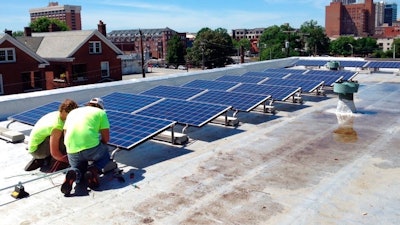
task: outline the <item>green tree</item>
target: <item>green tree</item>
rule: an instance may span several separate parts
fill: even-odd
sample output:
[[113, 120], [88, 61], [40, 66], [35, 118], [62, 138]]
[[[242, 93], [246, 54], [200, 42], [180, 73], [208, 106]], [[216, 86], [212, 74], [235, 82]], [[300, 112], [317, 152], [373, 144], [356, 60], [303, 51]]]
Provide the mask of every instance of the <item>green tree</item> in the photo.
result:
[[215, 30], [211, 30], [210, 28], [202, 28], [197, 34], [192, 47], [188, 52], [188, 59], [192, 64], [197, 66], [201, 65], [208, 68], [223, 67], [227, 64], [233, 63], [231, 56], [235, 54], [236, 50], [233, 45], [232, 39], [225, 29], [219, 28]]
[[49, 32], [49, 27], [51, 24], [55, 24], [58, 28], [61, 31], [65, 31], [69, 30], [68, 27], [65, 22], [63, 22], [57, 19], [53, 19], [45, 17], [41, 17], [35, 20], [36, 21], [31, 22], [29, 26], [31, 27], [33, 33], [34, 32]]
[[329, 46], [331, 54], [338, 56], [350, 56], [355, 53], [354, 50], [355, 50], [354, 47], [358, 45], [356, 45], [356, 40], [351, 36], [342, 36], [332, 41]]
[[24, 32], [22, 31], [15, 31], [13, 32], [12, 33], [13, 37], [17, 37], [24, 36]]
[[323, 27], [319, 25], [318, 25], [317, 21], [311, 20], [306, 22], [305, 22], [301, 25], [300, 30], [301, 33], [304, 41], [304, 45], [303, 48], [305, 52], [306, 55], [320, 55], [328, 53], [329, 49], [330, 40], [327, 36]]
[[356, 39], [355, 45], [354, 48], [354, 55], [359, 56], [367, 57], [368, 56], [379, 49], [376, 39], [369, 37], [363, 37], [365, 38]]
[[174, 35], [167, 43], [167, 54], [166, 59], [168, 63], [177, 65], [181, 64], [185, 64], [185, 53], [184, 45], [178, 35]]

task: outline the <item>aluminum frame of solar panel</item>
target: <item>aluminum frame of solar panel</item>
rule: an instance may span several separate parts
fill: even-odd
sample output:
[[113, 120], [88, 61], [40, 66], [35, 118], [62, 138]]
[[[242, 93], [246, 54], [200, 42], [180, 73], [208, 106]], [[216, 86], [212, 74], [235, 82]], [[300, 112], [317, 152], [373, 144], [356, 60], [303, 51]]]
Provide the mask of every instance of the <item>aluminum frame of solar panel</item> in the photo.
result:
[[292, 74], [286, 78], [289, 79], [293, 79], [304, 80], [308, 80], [323, 81], [325, 85], [332, 86], [335, 82], [339, 81], [344, 77], [342, 76], [333, 76], [329, 75], [311, 74]]
[[106, 110], [107, 114], [110, 124], [110, 140], [108, 144], [124, 149], [129, 150], [138, 145], [150, 139], [164, 131], [174, 126], [176, 122], [168, 120], [156, 118], [116, 111], [110, 110]]
[[47, 104], [25, 111], [8, 117], [8, 120], [16, 121], [30, 125], [35, 125], [36, 123], [40, 118], [48, 113], [55, 111], [58, 111], [61, 102], [52, 102]]
[[239, 76], [229, 75], [225, 75], [216, 79], [216, 81], [234, 82], [239, 83], [259, 83], [266, 79], [265, 77], [247, 76]]
[[204, 103], [174, 99], [165, 99], [139, 111], [135, 112], [135, 114], [164, 119], [175, 121], [180, 124], [192, 126], [201, 127], [212, 120], [231, 109], [231, 106], [212, 104], [208, 103]]
[[103, 96], [102, 98], [104, 102], [105, 106], [106, 109], [130, 113], [140, 109], [161, 100], [163, 98], [152, 96], [147, 96], [135, 94], [118, 92], [113, 92], [113, 93]]
[[316, 90], [318, 88], [322, 86], [323, 86], [324, 82], [323, 81], [303, 80], [290, 79], [268, 78], [270, 79], [266, 80], [260, 84], [272, 85], [285, 86], [297, 87], [301, 87], [302, 91], [311, 93], [312, 92]]
[[220, 104], [227, 105], [231, 105], [233, 109], [240, 111], [248, 112], [252, 110], [256, 107], [266, 102], [272, 96], [266, 95], [258, 95], [246, 93], [232, 92], [214, 90], [210, 90], [189, 100], [192, 101], [196, 101], [200, 102]]
[[212, 80], [214, 81], [208, 80], [194, 80], [190, 82], [183, 85], [181, 86], [183, 87], [187, 87], [204, 89], [215, 90], [220, 90], [225, 91], [230, 89], [237, 85], [239, 85], [235, 82], [228, 82], [218, 81]]
[[254, 94], [265, 95], [270, 95], [273, 100], [278, 101], [286, 101], [287, 99], [295, 94], [301, 90], [301, 88], [299, 87], [277, 86], [273, 85], [255, 84], [243, 83], [239, 86], [238, 86], [231, 90], [233, 92], [237, 92]]
[[174, 86], [160, 85], [148, 90], [141, 93], [139, 94], [144, 95], [146, 95], [159, 97], [166, 98], [171, 98], [185, 100], [199, 94], [204, 91], [204, 89], [194, 88], [185, 87], [179, 86]]

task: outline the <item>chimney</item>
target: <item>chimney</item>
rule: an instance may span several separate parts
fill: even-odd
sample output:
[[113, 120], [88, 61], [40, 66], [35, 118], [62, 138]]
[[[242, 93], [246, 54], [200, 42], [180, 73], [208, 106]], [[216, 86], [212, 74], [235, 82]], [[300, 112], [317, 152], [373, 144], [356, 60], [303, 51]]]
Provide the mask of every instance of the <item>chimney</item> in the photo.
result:
[[107, 37], [106, 28], [106, 24], [104, 24], [102, 20], [100, 20], [98, 26], [98, 31], [104, 35], [106, 37]]
[[32, 35], [32, 31], [31, 27], [24, 27], [24, 35], [27, 37], [31, 37]]
[[4, 32], [9, 35], [12, 36], [12, 30], [8, 30], [6, 28]]

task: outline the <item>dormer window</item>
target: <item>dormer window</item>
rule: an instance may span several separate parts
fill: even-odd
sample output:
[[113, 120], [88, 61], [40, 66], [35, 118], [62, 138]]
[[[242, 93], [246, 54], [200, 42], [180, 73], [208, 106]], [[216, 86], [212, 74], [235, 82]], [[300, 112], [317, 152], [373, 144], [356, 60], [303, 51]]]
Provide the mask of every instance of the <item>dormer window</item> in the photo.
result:
[[15, 62], [16, 60], [15, 53], [15, 49], [13, 48], [0, 48], [0, 63], [7, 62]]
[[89, 43], [89, 53], [92, 54], [100, 54], [102, 51], [101, 46], [101, 42], [99, 41], [92, 41], [90, 42]]

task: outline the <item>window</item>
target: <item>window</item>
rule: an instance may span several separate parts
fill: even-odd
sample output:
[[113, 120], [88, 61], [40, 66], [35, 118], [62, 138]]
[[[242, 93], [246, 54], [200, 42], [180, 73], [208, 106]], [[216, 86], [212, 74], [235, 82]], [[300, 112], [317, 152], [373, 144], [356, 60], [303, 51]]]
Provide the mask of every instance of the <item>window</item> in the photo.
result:
[[105, 62], [101, 62], [101, 77], [103, 78], [105, 77], [109, 77], [110, 76], [109, 71], [109, 62], [107, 61], [103, 61]]
[[92, 54], [100, 54], [102, 52], [101, 47], [101, 42], [99, 41], [92, 41], [90, 42], [89, 43], [89, 53]]
[[13, 48], [1, 48], [0, 51], [0, 62], [14, 62], [16, 61], [15, 56], [15, 49]]

